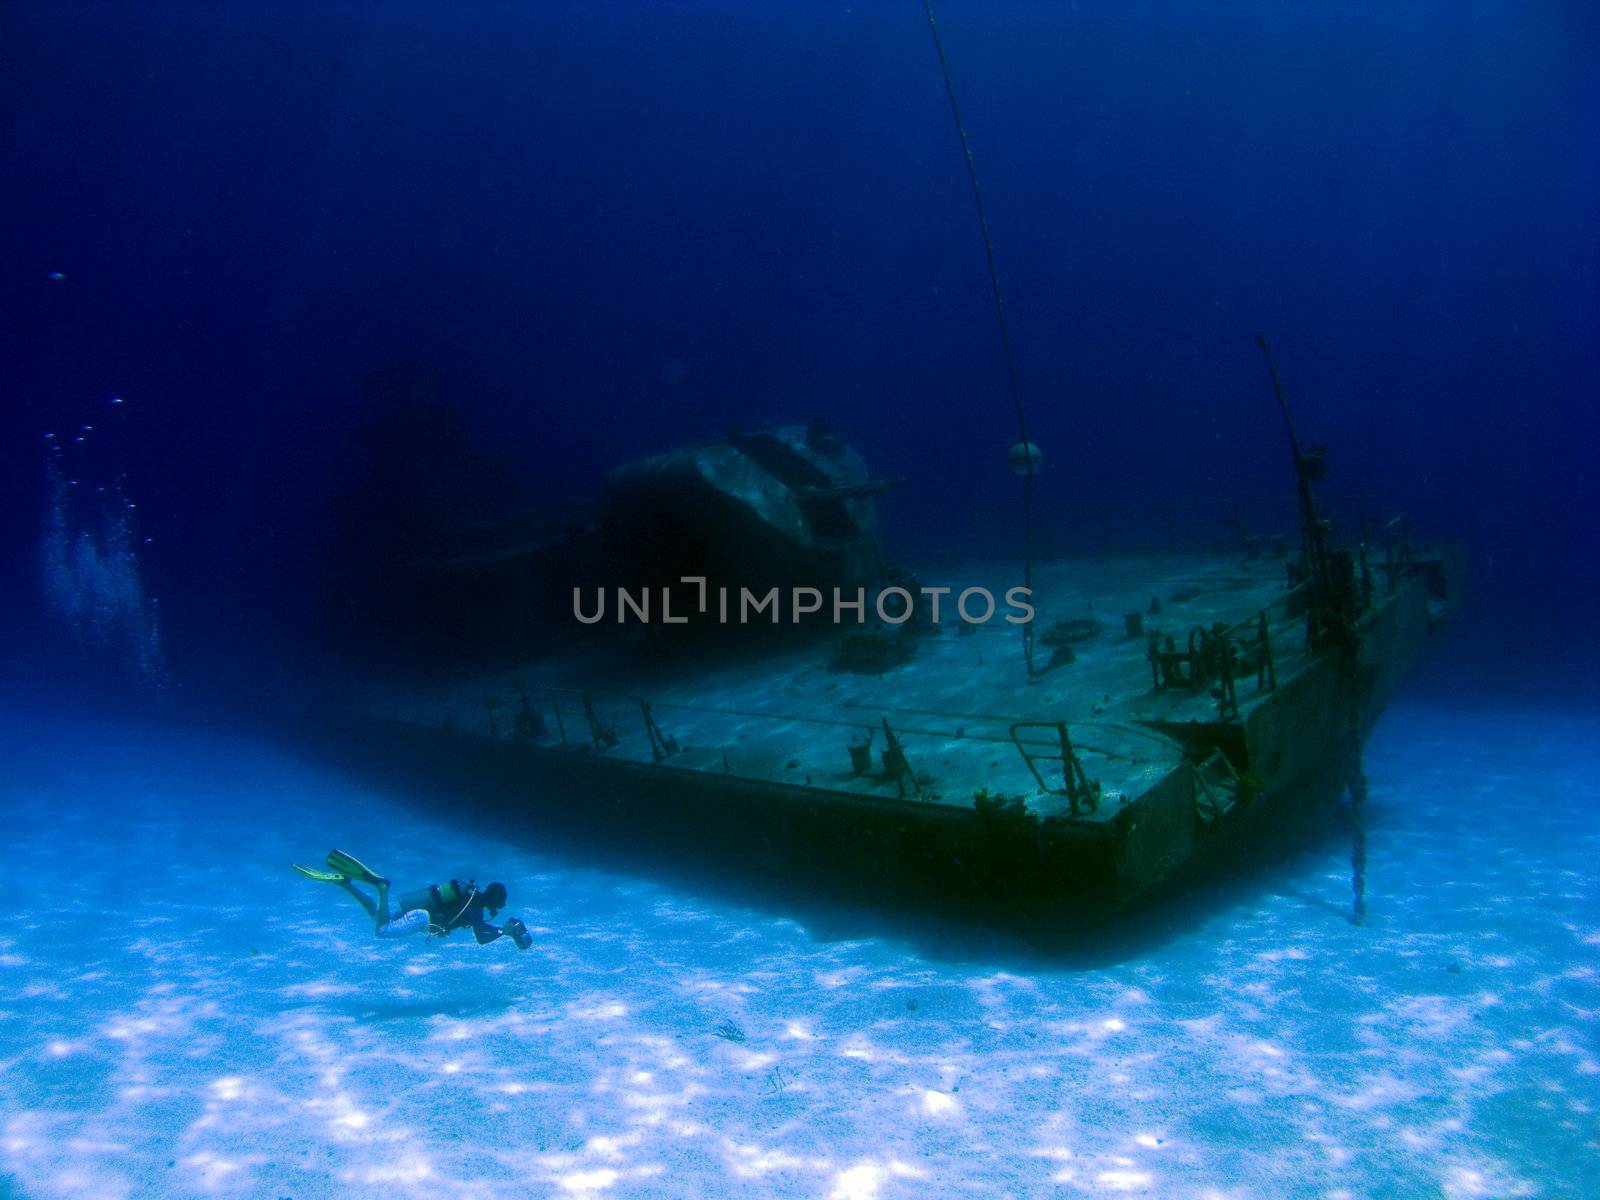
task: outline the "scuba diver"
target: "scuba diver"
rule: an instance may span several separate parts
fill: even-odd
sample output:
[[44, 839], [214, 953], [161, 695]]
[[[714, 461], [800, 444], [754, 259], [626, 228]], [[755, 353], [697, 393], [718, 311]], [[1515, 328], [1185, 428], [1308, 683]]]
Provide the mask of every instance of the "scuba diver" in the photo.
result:
[[[399, 916], [392, 916], [389, 898], [390, 882], [342, 851], [332, 850], [327, 855], [328, 872], [293, 864], [295, 870], [312, 880], [334, 884], [353, 895], [374, 921], [377, 937], [394, 938], [425, 931], [430, 935], [446, 936], [455, 929], [471, 928], [478, 944], [486, 944], [505, 934], [523, 951], [533, 943], [522, 921], [512, 916], [499, 927], [487, 922], [484, 915], [497, 916], [509, 896], [505, 885], [496, 881], [481, 890], [472, 882], [453, 880], [401, 895], [398, 904]], [[354, 885], [358, 882], [374, 886], [377, 895], [376, 901]]]

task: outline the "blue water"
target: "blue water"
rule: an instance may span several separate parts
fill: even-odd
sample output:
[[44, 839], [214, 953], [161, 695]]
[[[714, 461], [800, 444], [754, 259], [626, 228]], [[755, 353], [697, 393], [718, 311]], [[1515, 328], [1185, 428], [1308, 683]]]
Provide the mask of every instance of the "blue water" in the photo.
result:
[[[9, 711], [5, 739], [8, 873], [19, 889], [48, 888], [48, 904], [26, 904], [0, 932], [0, 1039], [7, 1085], [0, 1115], [0, 1168], [26, 1197], [440, 1195], [883, 1197], [1077, 1194], [1179, 1197], [1588, 1196], [1600, 1191], [1600, 1040], [1599, 727], [1593, 718], [1451, 711], [1404, 702], [1371, 743], [1371, 926], [1350, 926], [1345, 848], [1333, 843], [1240, 886], [1195, 892], [1062, 962], [978, 934], [821, 911], [800, 920], [682, 883], [616, 874], [477, 830], [401, 813], [388, 798], [250, 739], [116, 722], [80, 726]], [[287, 874], [286, 862], [318, 858], [328, 842], [351, 846], [397, 880], [426, 880], [444, 868], [503, 874], [535, 945], [377, 942], [352, 900]]]
[[[1202, 1198], [1599, 1196], [1600, 638], [1595, 631], [1600, 355], [1600, 6], [1585, 2], [938, 2], [939, 24], [982, 185], [1030, 436], [1043, 450], [1034, 532], [1044, 556], [1160, 544], [1180, 518], [1188, 552], [1225, 536], [1237, 501], [1259, 532], [1297, 528], [1285, 435], [1253, 334], [1270, 333], [1304, 441], [1331, 447], [1323, 498], [1351, 539], [1356, 501], [1467, 548], [1469, 591], [1371, 743], [1371, 926], [1351, 927], [1346, 845], [1189, 894], [1053, 958], [981, 932], [732, 888], [664, 863], [647, 873], [424, 813], [402, 792], [336, 775], [255, 729], [310, 682], [347, 682], [378, 642], [396, 660], [421, 653], [386, 595], [353, 618], [352, 566], [407, 558], [407, 529], [489, 510], [580, 505], [618, 463], [730, 430], [822, 418], [903, 488], [878, 504], [891, 560], [1021, 563], [1021, 494], [1006, 457], [1018, 434], [971, 194], [922, 3], [645, 2], [332, 5], [14, 0], [0, 7], [0, 793], [10, 920], [0, 925], [0, 1196], [911, 1196], [1132, 1194]], [[352, 900], [287, 870], [345, 846], [410, 888], [453, 874], [505, 878], [535, 946], [377, 942]]]
[[[89, 425], [140, 508], [151, 586], [204, 663], [240, 620], [284, 634], [320, 624], [303, 599], [327, 572], [329, 498], [362, 466], [352, 435], [371, 373], [400, 362], [431, 366], [467, 429], [533, 502], [589, 497], [618, 462], [739, 427], [826, 417], [881, 475], [913, 481], [881, 509], [896, 554], [1019, 548], [1017, 489], [1003, 464], [1016, 434], [971, 198], [921, 3], [604, 2], [515, 6], [10, 3], [0, 9], [0, 110], [16, 115], [0, 153], [7, 237], [0, 240], [0, 543], [28, 584], [45, 497], [39, 436]], [[1600, 12], [1591, 3], [983, 3], [949, 0], [938, 14], [989, 211], [1031, 434], [1048, 456], [1039, 484], [1041, 546], [1095, 549], [1104, 515], [1249, 501], [1293, 503], [1282, 429], [1252, 332], [1272, 335], [1304, 440], [1330, 446], [1329, 495], [1372, 495], [1377, 516], [1410, 513], [1418, 536], [1460, 536], [1474, 545], [1473, 672], [1538, 699], [1558, 688], [1595, 703], [1597, 641], [1578, 601], [1598, 587], [1591, 525], [1599, 370]], [[126, 400], [120, 429], [105, 422], [111, 397]]]

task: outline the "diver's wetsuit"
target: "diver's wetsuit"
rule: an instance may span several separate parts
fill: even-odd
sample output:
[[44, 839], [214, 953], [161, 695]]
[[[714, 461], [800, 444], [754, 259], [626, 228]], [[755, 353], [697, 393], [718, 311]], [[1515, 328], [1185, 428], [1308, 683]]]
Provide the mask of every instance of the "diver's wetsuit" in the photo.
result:
[[[402, 895], [397, 905], [400, 915], [391, 919], [386, 888], [382, 889], [379, 910], [376, 914], [378, 937], [402, 936], [423, 930], [443, 936], [457, 929], [471, 928], [478, 944], [485, 944], [502, 936], [505, 930], [488, 922], [484, 915], [486, 904], [484, 894], [473, 885], [452, 880], [443, 885], [435, 885]], [[426, 914], [425, 921], [417, 914]]]

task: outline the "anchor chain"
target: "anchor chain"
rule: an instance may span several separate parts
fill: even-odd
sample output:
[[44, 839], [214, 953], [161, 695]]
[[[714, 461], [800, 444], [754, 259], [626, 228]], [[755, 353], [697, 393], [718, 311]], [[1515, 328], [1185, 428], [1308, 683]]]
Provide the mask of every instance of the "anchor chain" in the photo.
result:
[[1265, 335], [1258, 331], [1255, 340], [1263, 355], [1284, 421], [1293, 460], [1302, 537], [1301, 574], [1310, 591], [1307, 607], [1307, 647], [1313, 655], [1330, 646], [1338, 657], [1340, 680], [1348, 698], [1344, 760], [1347, 786], [1352, 797], [1352, 924], [1365, 925], [1367, 916], [1365, 889], [1367, 860], [1365, 813], [1367, 784], [1362, 764], [1363, 711], [1361, 698], [1359, 618], [1371, 602], [1372, 588], [1362, 543], [1359, 578], [1349, 553], [1332, 551], [1327, 543], [1331, 525], [1319, 515], [1312, 485], [1326, 473], [1325, 451], [1320, 447], [1302, 448], [1294, 425], [1293, 415]]
[[1351, 858], [1353, 903], [1351, 921], [1355, 926], [1363, 926], [1367, 924], [1366, 888], [1367, 845], [1365, 821], [1365, 807], [1367, 799], [1367, 780], [1361, 765], [1361, 757], [1358, 749], [1355, 753], [1348, 781], [1348, 785], [1352, 800], [1352, 821], [1353, 829]]
[[1352, 844], [1351, 848], [1352, 924], [1359, 927], [1367, 924], [1366, 879], [1368, 862], [1366, 816], [1368, 785], [1363, 762], [1364, 707], [1362, 703], [1359, 666], [1361, 639], [1356, 627], [1358, 617], [1353, 607], [1342, 605], [1324, 618], [1339, 657], [1341, 683], [1348, 700], [1344, 758], [1346, 786], [1351, 798]]

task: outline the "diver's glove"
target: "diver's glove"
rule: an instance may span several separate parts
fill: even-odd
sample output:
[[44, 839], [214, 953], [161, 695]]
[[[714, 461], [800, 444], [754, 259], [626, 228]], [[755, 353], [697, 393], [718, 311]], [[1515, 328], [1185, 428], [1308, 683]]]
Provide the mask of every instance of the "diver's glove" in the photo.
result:
[[520, 950], [526, 950], [531, 947], [533, 939], [527, 931], [525, 924], [519, 919], [514, 917], [507, 920], [502, 927], [502, 932], [513, 940]]

